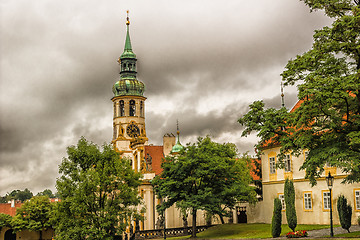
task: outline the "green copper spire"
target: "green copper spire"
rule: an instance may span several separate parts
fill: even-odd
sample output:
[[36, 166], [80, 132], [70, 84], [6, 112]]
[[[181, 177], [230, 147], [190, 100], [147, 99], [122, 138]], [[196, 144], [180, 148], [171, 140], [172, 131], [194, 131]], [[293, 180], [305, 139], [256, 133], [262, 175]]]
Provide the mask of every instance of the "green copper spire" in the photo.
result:
[[177, 121], [177, 141], [175, 145], [173, 147], [171, 153], [173, 154], [177, 154], [184, 148], [181, 144], [179, 138], [179, 133], [180, 135], [178, 120]]
[[113, 92], [115, 97], [120, 96], [143, 96], [145, 88], [144, 84], [140, 81], [137, 80], [136, 75], [137, 74], [136, 67], [136, 63], [137, 61], [136, 56], [132, 50], [129, 31], [129, 27], [130, 23], [128, 13], [129, 13], [127, 10], [127, 22], [126, 20], [127, 30], [125, 42], [124, 51], [121, 55], [118, 60], [120, 67], [120, 80], [115, 83], [113, 87]]
[[[129, 18], [128, 14], [126, 23], [127, 27], [127, 31], [125, 43], [124, 51], [120, 58], [121, 59], [128, 58], [132, 58], [136, 59], [136, 55], [133, 53], [130, 39], [129, 28], [130, 23]], [[127, 10], [127, 14], [129, 13]]]

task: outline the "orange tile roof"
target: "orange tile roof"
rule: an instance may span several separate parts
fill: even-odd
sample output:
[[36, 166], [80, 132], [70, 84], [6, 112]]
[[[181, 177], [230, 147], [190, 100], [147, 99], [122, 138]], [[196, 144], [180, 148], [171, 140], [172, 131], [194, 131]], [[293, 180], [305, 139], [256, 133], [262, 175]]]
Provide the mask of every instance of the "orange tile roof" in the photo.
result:
[[15, 216], [16, 212], [16, 209], [20, 207], [21, 207], [22, 203], [20, 202], [16, 202], [14, 207], [11, 207], [11, 203], [0, 203], [0, 213], [3, 213], [11, 216]]
[[[280, 146], [280, 143], [275, 140], [275, 137], [272, 138], [267, 140], [262, 144], [262, 146], [265, 150], [267, 148], [271, 148], [275, 147]], [[298, 100], [296, 104], [294, 106], [290, 111], [291, 113], [295, 111], [295, 110], [299, 108], [304, 101], [305, 100]]]
[[163, 150], [163, 146], [145, 146], [145, 157], [146, 157], [148, 153], [151, 156], [152, 160], [152, 169], [155, 173], [157, 175], [161, 174], [162, 170], [161, 166], [162, 160], [164, 157]]
[[255, 180], [260, 180], [260, 176], [256, 175], [254, 171], [256, 168], [255, 162], [258, 162], [261, 167], [261, 159], [253, 158], [251, 160], [250, 166], [251, 164], [250, 170], [250, 174], [254, 181]]
[[299, 100], [290, 111], [290, 112], [294, 112], [295, 110], [299, 108], [304, 101], [305, 100]]

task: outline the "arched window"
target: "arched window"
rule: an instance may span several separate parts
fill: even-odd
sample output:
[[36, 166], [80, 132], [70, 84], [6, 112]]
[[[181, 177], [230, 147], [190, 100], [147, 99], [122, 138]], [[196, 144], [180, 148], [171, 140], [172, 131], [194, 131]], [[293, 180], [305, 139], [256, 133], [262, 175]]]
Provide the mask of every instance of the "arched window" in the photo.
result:
[[135, 102], [134, 100], [130, 100], [129, 105], [129, 116], [135, 116], [136, 112], [136, 107]]
[[120, 117], [125, 116], [124, 102], [125, 101], [121, 100], [119, 102], [119, 115], [122, 116]]
[[117, 139], [117, 127], [115, 124], [113, 127], [113, 139]]
[[140, 117], [144, 117], [144, 110], [143, 101], [141, 101], [140, 104]]
[[123, 68], [122, 71], [125, 71], [126, 69], [126, 63], [124, 63], [122, 64]]
[[114, 117], [117, 117], [116, 110], [116, 103], [114, 101]]

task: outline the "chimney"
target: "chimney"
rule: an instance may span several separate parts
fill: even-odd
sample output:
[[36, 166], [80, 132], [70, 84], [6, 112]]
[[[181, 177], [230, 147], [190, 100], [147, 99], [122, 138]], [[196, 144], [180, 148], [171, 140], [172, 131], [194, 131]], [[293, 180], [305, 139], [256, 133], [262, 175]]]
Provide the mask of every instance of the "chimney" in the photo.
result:
[[15, 206], [15, 199], [11, 199], [11, 208], [14, 208]]
[[163, 151], [165, 156], [166, 156], [171, 153], [172, 148], [175, 144], [176, 139], [174, 135], [171, 133], [166, 133], [163, 137]]

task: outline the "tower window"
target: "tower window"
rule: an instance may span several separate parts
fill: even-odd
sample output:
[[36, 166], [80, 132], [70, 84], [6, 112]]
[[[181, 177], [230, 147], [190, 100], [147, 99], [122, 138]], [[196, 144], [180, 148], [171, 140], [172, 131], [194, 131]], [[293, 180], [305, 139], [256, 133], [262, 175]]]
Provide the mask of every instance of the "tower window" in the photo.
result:
[[129, 116], [135, 116], [136, 110], [135, 102], [134, 100], [130, 100], [129, 109]]
[[113, 130], [113, 139], [116, 139], [117, 137], [117, 129], [116, 125], [114, 125]]
[[126, 64], [125, 63], [121, 66], [123, 66], [123, 71], [127, 70], [126, 69]]
[[140, 117], [144, 117], [144, 110], [143, 101], [141, 101], [140, 104]]
[[119, 113], [121, 117], [125, 115], [124, 109], [125, 111], [124, 106], [124, 102], [125, 101], [121, 100], [119, 102]]
[[116, 117], [117, 116], [116, 111], [116, 103], [114, 101], [114, 117]]

